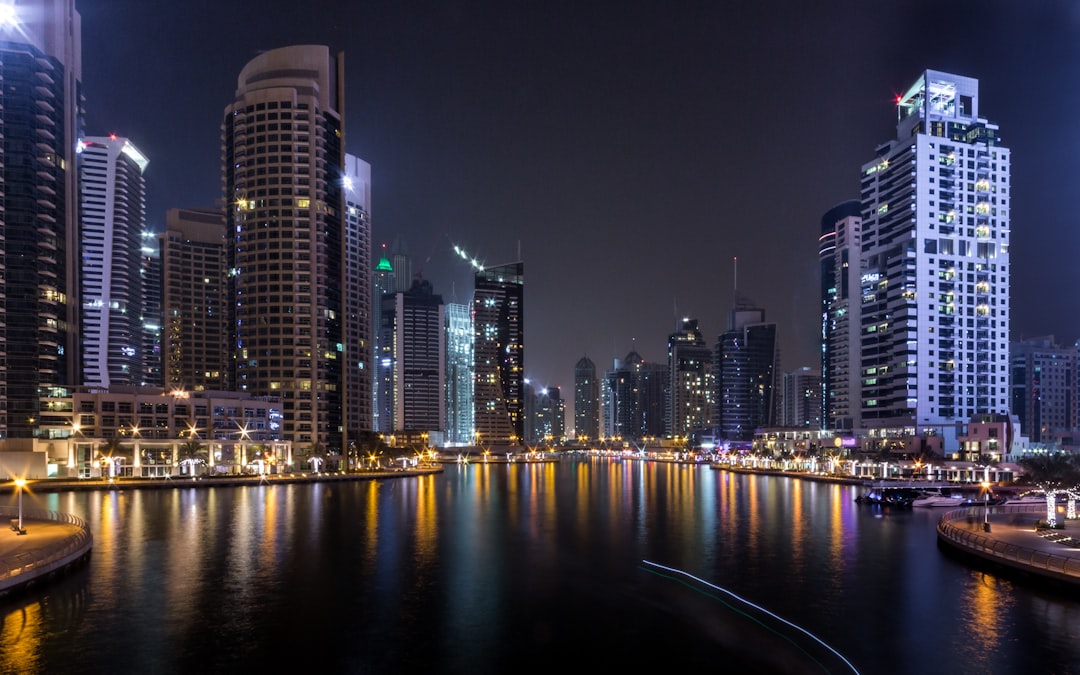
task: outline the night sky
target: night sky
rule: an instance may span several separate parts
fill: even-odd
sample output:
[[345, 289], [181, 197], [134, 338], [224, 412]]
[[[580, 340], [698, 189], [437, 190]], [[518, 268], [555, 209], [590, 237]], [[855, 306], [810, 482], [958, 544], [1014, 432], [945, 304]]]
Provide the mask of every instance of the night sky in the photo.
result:
[[294, 44], [323, 43], [346, 57], [346, 150], [372, 164], [374, 256], [379, 245], [402, 237], [415, 267], [448, 302], [469, 300], [472, 272], [451, 250], [456, 243], [489, 265], [525, 260], [526, 279], [526, 372], [536, 386], [560, 386], [572, 403], [574, 363], [587, 354], [601, 373], [633, 349], [649, 361], [666, 363], [666, 341], [681, 316], [696, 317], [710, 345], [726, 327], [737, 271], [738, 290], [779, 324], [783, 370], [817, 365], [819, 298], [817, 242], [822, 214], [840, 201], [858, 197], [860, 167], [896, 132], [893, 99], [929, 67], [980, 80], [980, 113], [1001, 128], [1002, 142], [1012, 150], [1012, 339], [1052, 334], [1068, 345], [1080, 337], [1076, 298], [1079, 230], [1073, 208], [1080, 176], [1080, 4], [1066, 0], [650, 2], [468, 2], [205, 0], [163, 3], [140, 0], [77, 1], [82, 20], [87, 133], [127, 135], [148, 156], [149, 228], [160, 231], [168, 207], [213, 207], [221, 195], [219, 125], [242, 67], [261, 51]]

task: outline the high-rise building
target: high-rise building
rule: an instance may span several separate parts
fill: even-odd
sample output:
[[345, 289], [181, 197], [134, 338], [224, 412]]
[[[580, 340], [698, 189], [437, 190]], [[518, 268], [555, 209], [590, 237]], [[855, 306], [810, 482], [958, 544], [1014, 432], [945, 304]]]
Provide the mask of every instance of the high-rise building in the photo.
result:
[[0, 80], [4, 84], [0, 112], [0, 194], [4, 206], [0, 215], [0, 257], [4, 261], [0, 292], [0, 438], [29, 438], [50, 419], [41, 406], [40, 390], [51, 385], [77, 385], [81, 379], [78, 185], [77, 144], [82, 125], [83, 103], [81, 84], [81, 20], [73, 0], [27, 0], [11, 8], [16, 12], [0, 26]]
[[820, 370], [808, 367], [803, 367], [793, 371], [784, 373], [779, 421], [780, 427], [801, 428], [812, 430], [821, 429], [821, 414], [822, 382]]
[[777, 412], [776, 397], [779, 354], [776, 324], [766, 322], [764, 309], [741, 306], [733, 309], [729, 316], [728, 330], [719, 336], [715, 353], [716, 391], [719, 436], [723, 439], [736, 442], [751, 442], [758, 428], [776, 426]]
[[1011, 411], [1019, 421], [1022, 432], [1034, 443], [1047, 443], [1076, 431], [1078, 424], [1078, 352], [1076, 346], [1060, 347], [1052, 335], [1013, 342], [1010, 347], [1010, 361]]
[[83, 383], [91, 387], [138, 386], [143, 382], [143, 328], [142, 241], [146, 218], [145, 207], [146, 191], [144, 173], [149, 161], [128, 138], [108, 137], [86, 137], [80, 140], [81, 246], [81, 272]]
[[603, 435], [617, 437], [628, 441], [662, 437], [667, 429], [668, 383], [669, 365], [647, 362], [638, 352], [632, 351], [623, 359], [614, 361], [614, 368], [605, 374], [603, 390], [604, 423]]
[[955, 452], [960, 425], [977, 414], [1008, 414], [1009, 317], [1010, 151], [1001, 145], [997, 126], [981, 116], [977, 79], [927, 69], [897, 100], [897, 137], [877, 147], [876, 158], [862, 166], [862, 208], [861, 343], [857, 362], [860, 368], [862, 425], [886, 433], [942, 435], [946, 453]]
[[849, 199], [831, 209], [822, 217], [819, 244], [822, 307], [821, 348], [822, 411], [820, 415], [824, 428], [849, 431], [861, 427], [859, 392], [860, 381], [858, 364], [852, 360], [852, 355], [859, 354], [861, 297], [860, 290], [861, 268], [861, 202]]
[[670, 334], [668, 342], [669, 395], [666, 432], [669, 437], [683, 437], [712, 428], [714, 379], [713, 370], [713, 353], [698, 327], [698, 320], [683, 318], [675, 332]]
[[600, 434], [600, 412], [601, 406], [599, 382], [594, 362], [585, 355], [575, 364], [574, 379], [574, 414], [575, 436], [578, 440], [587, 441], [596, 441]]
[[446, 436], [449, 443], [459, 445], [471, 445], [475, 439], [474, 414], [474, 337], [470, 304], [448, 303], [445, 307], [446, 371]]
[[483, 444], [518, 444], [524, 439], [524, 274], [522, 261], [481, 269], [475, 272], [473, 304], [475, 383], [475, 429]]
[[235, 354], [230, 380], [238, 391], [282, 398], [284, 436], [303, 453], [317, 444], [331, 453], [341, 452], [346, 441], [347, 395], [359, 390], [347, 381], [359, 371], [348, 356], [357, 345], [345, 345], [350, 333], [346, 326], [355, 311], [345, 303], [356, 300], [348, 277], [368, 273], [368, 269], [352, 268], [347, 253], [356, 234], [349, 231], [347, 185], [349, 178], [345, 155], [343, 54], [333, 56], [325, 45], [299, 45], [265, 51], [250, 61], [240, 72], [234, 100], [223, 110], [223, 180], [229, 272], [230, 342]]
[[393, 272], [392, 280], [394, 285], [391, 292], [404, 292], [410, 290], [414, 278], [411, 259], [408, 254], [406, 242], [399, 236], [393, 240], [390, 253]]
[[561, 390], [557, 387], [545, 388], [533, 391], [531, 386], [527, 386], [532, 401], [527, 428], [526, 439], [527, 444], [559, 445], [565, 440], [565, 403], [561, 397]]
[[159, 237], [162, 273], [162, 349], [165, 388], [179, 391], [223, 391], [229, 388], [228, 375], [231, 357], [229, 346], [229, 317], [226, 287], [227, 270], [224, 220], [221, 212], [214, 210], [173, 208], [167, 211], [165, 231]]
[[145, 230], [142, 235], [142, 247], [140, 273], [142, 280], [142, 370], [142, 387], [164, 388], [163, 351], [163, 272], [158, 235]]
[[343, 442], [347, 445], [361, 434], [372, 430], [373, 416], [373, 339], [374, 311], [372, 287], [372, 278], [367, 272], [371, 267], [371, 169], [368, 163], [350, 154], [346, 154], [344, 176], [346, 269], [344, 306], [345, 312], [345, 340], [341, 346], [346, 367], [344, 377], [345, 394], [343, 430], [344, 434]]
[[386, 245], [382, 244], [380, 257], [372, 275], [372, 300], [371, 305], [373, 314], [371, 343], [372, 349], [372, 430], [382, 433], [392, 433], [389, 415], [389, 411], [383, 409], [390, 403], [379, 396], [387, 386], [393, 374], [390, 370], [392, 345], [383, 344], [380, 338], [381, 332], [380, 327], [382, 303], [384, 295], [396, 293], [395, 274], [391, 263], [387, 257]]
[[445, 430], [445, 393], [443, 387], [445, 376], [445, 357], [444, 306], [441, 296], [434, 294], [431, 282], [417, 279], [409, 291], [383, 296], [380, 323], [380, 342], [391, 346], [391, 376], [381, 389], [379, 398], [388, 401], [386, 408], [389, 414], [388, 426], [391, 433], [406, 431], [428, 432]]

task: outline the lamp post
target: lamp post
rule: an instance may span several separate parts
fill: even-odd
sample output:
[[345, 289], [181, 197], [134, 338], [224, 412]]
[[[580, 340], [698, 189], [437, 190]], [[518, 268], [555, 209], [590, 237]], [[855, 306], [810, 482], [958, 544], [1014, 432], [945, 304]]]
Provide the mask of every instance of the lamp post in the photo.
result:
[[25, 478], [19, 478], [14, 481], [17, 490], [18, 516], [18, 526], [16, 532], [18, 535], [22, 535], [26, 533], [23, 527], [22, 496], [23, 489], [26, 483]]
[[988, 521], [989, 493], [990, 483], [987, 481], [983, 481], [982, 486], [984, 490], [984, 532], [990, 532], [991, 529]]

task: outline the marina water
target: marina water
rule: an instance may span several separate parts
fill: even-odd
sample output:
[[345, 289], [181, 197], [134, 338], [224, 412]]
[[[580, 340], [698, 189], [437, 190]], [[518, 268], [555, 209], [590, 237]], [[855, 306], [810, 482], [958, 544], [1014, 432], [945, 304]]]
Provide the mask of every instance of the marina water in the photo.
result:
[[447, 465], [441, 475], [327, 483], [153, 490], [122, 489], [25, 495], [29, 505], [78, 515], [89, 522], [96, 541], [90, 563], [66, 577], [1, 603], [0, 670], [7, 672], [199, 673], [297, 669], [347, 673], [496, 673], [589, 668], [724, 668], [724, 672], [831, 673], [1066, 673], [1080, 670], [1080, 605], [1075, 596], [982, 571], [938, 547], [935, 532], [939, 509], [900, 509], [856, 504], [859, 487], [773, 476], [744, 475], [697, 466], [602, 458], [564, 459], [554, 463]]

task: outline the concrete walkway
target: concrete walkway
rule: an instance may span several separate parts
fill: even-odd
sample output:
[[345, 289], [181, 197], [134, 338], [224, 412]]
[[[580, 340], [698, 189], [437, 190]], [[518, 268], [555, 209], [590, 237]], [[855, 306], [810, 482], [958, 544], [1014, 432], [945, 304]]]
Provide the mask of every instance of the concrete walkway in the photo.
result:
[[83, 561], [90, 555], [93, 539], [85, 522], [74, 516], [47, 511], [31, 510], [23, 511], [23, 535], [8, 525], [10, 521], [17, 521], [18, 511], [9, 507], [0, 507], [0, 517], [5, 528], [0, 531], [0, 596], [7, 595], [24, 589], [44, 578], [66, 571], [70, 567]]
[[1041, 505], [991, 506], [988, 514], [981, 506], [952, 510], [942, 516], [937, 527], [939, 541], [961, 551], [1001, 565], [1080, 588], [1080, 520], [1066, 520], [1064, 511], [1059, 505], [1058, 522], [1065, 524], [1063, 529], [1036, 528], [1036, 522], [1046, 518], [1046, 507]]

